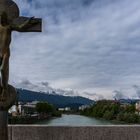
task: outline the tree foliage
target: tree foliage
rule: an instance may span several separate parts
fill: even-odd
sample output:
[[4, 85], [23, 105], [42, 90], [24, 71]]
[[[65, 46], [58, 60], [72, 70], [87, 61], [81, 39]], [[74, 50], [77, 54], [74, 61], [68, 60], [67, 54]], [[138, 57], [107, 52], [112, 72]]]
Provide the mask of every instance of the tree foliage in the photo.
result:
[[46, 102], [40, 102], [36, 104], [36, 111], [39, 113], [48, 113], [53, 112], [55, 108], [50, 104]]
[[139, 115], [135, 114], [135, 105], [133, 104], [129, 104], [121, 105], [119, 102], [110, 100], [100, 100], [102, 101], [98, 101], [90, 107], [88, 108], [87, 108], [80, 113], [84, 115], [100, 118], [103, 118], [107, 120], [114, 120], [123, 121], [129, 123], [138, 123], [140, 122], [140, 118]]

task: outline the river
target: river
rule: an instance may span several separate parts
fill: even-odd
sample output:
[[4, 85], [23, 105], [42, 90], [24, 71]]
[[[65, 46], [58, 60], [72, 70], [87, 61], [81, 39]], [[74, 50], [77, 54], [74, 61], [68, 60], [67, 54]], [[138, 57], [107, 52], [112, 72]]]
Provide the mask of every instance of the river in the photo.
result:
[[77, 125], [75, 126], [79, 126], [83, 125], [81, 126], [96, 125], [113, 125], [117, 123], [109, 121], [108, 121], [100, 119], [97, 119], [89, 117], [78, 115], [71, 115], [71, 114], [69, 115], [63, 114], [62, 117], [58, 118], [55, 118], [48, 120], [37, 123], [37, 124], [44, 125], [55, 126], [59, 126], [63, 125], [64, 126], [71, 125], [69, 126], [73, 126]]

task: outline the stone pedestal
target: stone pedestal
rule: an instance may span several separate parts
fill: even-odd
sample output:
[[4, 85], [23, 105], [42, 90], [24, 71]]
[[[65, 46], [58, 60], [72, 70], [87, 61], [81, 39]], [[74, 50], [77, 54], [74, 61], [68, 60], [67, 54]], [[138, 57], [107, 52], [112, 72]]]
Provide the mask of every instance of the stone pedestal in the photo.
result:
[[[8, 85], [8, 87], [7, 91], [3, 97], [0, 97], [0, 140], [8, 140], [8, 127], [7, 129], [8, 125], [8, 111], [11, 106], [16, 102], [17, 98], [17, 94], [15, 88], [10, 85]], [[1, 89], [0, 91], [2, 91]]]
[[8, 125], [7, 127], [8, 117], [8, 112], [6, 111], [0, 111], [0, 140], [8, 140], [8, 127], [7, 129]]

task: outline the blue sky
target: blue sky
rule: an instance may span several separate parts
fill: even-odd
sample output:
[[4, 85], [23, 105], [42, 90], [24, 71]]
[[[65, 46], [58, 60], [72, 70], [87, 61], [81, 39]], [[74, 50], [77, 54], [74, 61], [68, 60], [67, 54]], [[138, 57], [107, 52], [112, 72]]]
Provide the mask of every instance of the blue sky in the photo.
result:
[[140, 96], [140, 53], [140, 1], [124, 0], [55, 0], [15, 0], [21, 11], [21, 15], [41, 17], [43, 20], [43, 33], [13, 33], [13, 40], [11, 46], [10, 71], [10, 83], [11, 83], [18, 87], [23, 87], [29, 89], [45, 91], [55, 89], [58, 91], [65, 91], [70, 95], [80, 95], [92, 98], [111, 98], [115, 96], [118, 98], [125, 97], [131, 97], [135, 98]]

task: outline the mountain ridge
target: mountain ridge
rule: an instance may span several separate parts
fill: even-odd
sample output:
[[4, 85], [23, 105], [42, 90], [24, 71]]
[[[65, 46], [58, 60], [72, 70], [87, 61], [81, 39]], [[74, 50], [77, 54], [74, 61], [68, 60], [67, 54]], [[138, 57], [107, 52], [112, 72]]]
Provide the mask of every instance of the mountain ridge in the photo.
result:
[[19, 93], [18, 96], [18, 100], [22, 102], [26, 102], [39, 101], [46, 101], [51, 104], [52, 104], [57, 107], [68, 107], [66, 106], [73, 107], [78, 107], [82, 105], [88, 105], [94, 102], [94, 101], [84, 97], [78, 96], [68, 96], [60, 95], [55, 93], [51, 94], [48, 92], [40, 92], [32, 91], [25, 89], [17, 89], [18, 93]]

